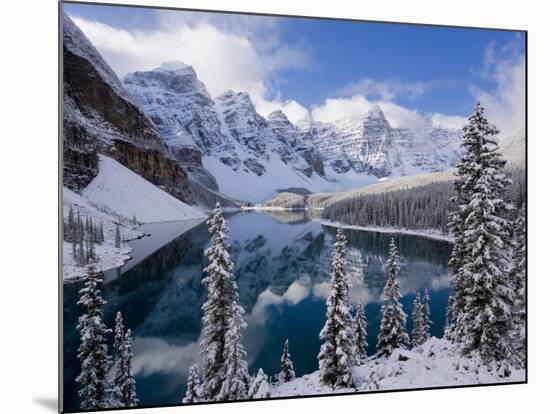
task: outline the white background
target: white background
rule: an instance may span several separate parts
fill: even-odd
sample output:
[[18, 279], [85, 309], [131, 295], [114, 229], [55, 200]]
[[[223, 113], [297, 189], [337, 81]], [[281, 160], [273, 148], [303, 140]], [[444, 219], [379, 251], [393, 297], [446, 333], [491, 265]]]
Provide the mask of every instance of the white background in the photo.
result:
[[[57, 128], [57, 4], [55, 0], [12, 0], [1, 4], [0, 91], [0, 189], [2, 220], [0, 236], [0, 356], [0, 411], [6, 413], [46, 413], [55, 411], [57, 396]], [[550, 38], [548, 14], [542, 1], [422, 0], [379, 1], [349, 0], [320, 1], [276, 0], [205, 0], [185, 1], [139, 0], [137, 4], [144, 4], [289, 14], [492, 27], [503, 27], [528, 30], [529, 106], [528, 142], [529, 146], [529, 385], [521, 385], [278, 401], [146, 410], [138, 412], [187, 413], [225, 413], [340, 412], [378, 413], [382, 412], [439, 413], [472, 412], [511, 413], [548, 411], [549, 334], [548, 301], [549, 287], [547, 227], [549, 182], [549, 96], [548, 79], [550, 75], [548, 42]]]

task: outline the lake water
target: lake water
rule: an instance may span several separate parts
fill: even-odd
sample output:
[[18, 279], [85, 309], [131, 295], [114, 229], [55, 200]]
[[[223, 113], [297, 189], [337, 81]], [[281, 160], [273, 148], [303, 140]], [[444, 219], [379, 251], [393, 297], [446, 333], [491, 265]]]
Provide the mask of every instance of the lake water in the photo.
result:
[[[313, 221], [302, 211], [279, 213], [239, 212], [228, 217], [232, 257], [234, 261], [241, 302], [246, 312], [247, 327], [244, 338], [251, 374], [261, 367], [269, 376], [278, 373], [284, 340], [288, 338], [297, 376], [317, 370], [317, 356], [320, 346], [319, 333], [325, 321], [325, 302], [330, 284], [330, 256], [336, 230]], [[126, 325], [134, 334], [134, 364], [138, 398], [143, 405], [179, 404], [185, 393], [188, 367], [198, 361], [198, 340], [201, 329], [202, 305], [207, 294], [201, 282], [207, 261], [203, 254], [210, 240], [206, 224], [200, 223], [189, 229], [189, 224], [165, 223], [146, 226], [143, 230], [153, 235], [130, 243], [135, 249], [136, 257], [121, 269], [109, 272], [102, 288], [103, 296], [108, 302], [105, 308], [106, 323], [113, 328], [116, 311], [122, 311]], [[447, 266], [452, 244], [409, 235], [394, 235], [401, 257], [400, 284], [410, 333], [412, 304], [416, 290], [427, 288], [430, 293], [433, 325], [432, 334], [441, 337], [449, 288]], [[391, 235], [352, 230], [345, 230], [348, 242], [347, 269], [352, 279], [351, 301], [364, 303], [368, 326], [368, 353], [374, 353], [380, 320], [380, 298], [385, 282], [384, 266]], [[64, 285], [64, 396], [65, 410], [77, 410], [79, 405], [77, 394], [78, 385], [74, 381], [79, 371], [79, 362], [76, 356], [79, 339], [76, 328], [78, 316], [83, 310], [76, 305], [81, 282]]]

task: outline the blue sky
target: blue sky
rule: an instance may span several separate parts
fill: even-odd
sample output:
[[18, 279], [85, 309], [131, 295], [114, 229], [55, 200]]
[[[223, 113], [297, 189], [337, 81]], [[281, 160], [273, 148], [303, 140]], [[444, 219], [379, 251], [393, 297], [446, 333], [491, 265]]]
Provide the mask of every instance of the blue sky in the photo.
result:
[[260, 113], [282, 108], [294, 121], [307, 113], [324, 121], [361, 111], [373, 103], [382, 103], [382, 110], [392, 113], [397, 122], [409, 122], [404, 110], [426, 114], [441, 114], [440, 119], [453, 122], [468, 115], [477, 98], [495, 107], [495, 118], [509, 119], [511, 110], [516, 124], [522, 119], [521, 85], [524, 72], [524, 34], [516, 32], [329, 20], [234, 15], [90, 5], [65, 4], [65, 10], [83, 30], [121, 78], [129, 71], [153, 69], [165, 60], [180, 60], [193, 65], [213, 95], [229, 88], [247, 90], [257, 105]]

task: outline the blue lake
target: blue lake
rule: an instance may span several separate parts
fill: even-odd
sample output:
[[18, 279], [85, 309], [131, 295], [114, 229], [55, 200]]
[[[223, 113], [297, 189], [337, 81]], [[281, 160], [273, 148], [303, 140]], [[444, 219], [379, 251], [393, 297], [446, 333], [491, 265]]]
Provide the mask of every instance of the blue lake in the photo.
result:
[[[279, 372], [280, 358], [285, 338], [289, 338], [292, 357], [297, 376], [316, 371], [320, 344], [319, 333], [325, 321], [325, 302], [330, 284], [330, 256], [336, 230], [312, 220], [302, 211], [279, 213], [240, 212], [229, 216], [231, 251], [242, 304], [246, 311], [247, 328], [244, 337], [251, 374], [262, 368], [269, 376]], [[201, 282], [207, 261], [203, 253], [210, 240], [205, 222], [192, 227], [175, 223], [144, 226], [144, 230], [153, 235], [129, 243], [135, 248], [134, 259], [122, 268], [106, 274], [102, 294], [108, 302], [105, 308], [106, 323], [112, 328], [116, 311], [122, 311], [126, 325], [134, 334], [134, 364], [138, 398], [143, 405], [179, 404], [185, 393], [188, 367], [198, 361], [198, 340], [201, 330], [202, 304], [207, 294]], [[407, 235], [394, 235], [402, 258], [400, 280], [404, 309], [410, 316], [414, 297], [418, 289], [428, 289], [431, 295], [432, 335], [441, 336], [449, 290], [447, 265], [452, 247], [451, 243]], [[380, 300], [385, 281], [384, 267], [391, 235], [353, 230], [345, 230], [348, 242], [347, 268], [352, 280], [351, 302], [364, 304], [368, 326], [368, 354], [375, 353], [380, 315]], [[79, 340], [76, 324], [82, 310], [76, 304], [81, 283], [64, 284], [64, 410], [74, 411], [79, 409], [76, 380], [79, 370], [79, 362], [76, 356]], [[413, 326], [409, 316], [409, 333]]]

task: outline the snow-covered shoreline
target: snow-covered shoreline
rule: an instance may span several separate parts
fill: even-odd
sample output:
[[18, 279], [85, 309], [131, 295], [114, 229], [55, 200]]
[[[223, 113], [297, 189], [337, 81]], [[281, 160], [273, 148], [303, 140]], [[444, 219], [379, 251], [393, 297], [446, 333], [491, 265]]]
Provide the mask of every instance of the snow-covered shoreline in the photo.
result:
[[352, 225], [339, 222], [331, 221], [320, 219], [313, 219], [322, 225], [332, 227], [341, 227], [345, 229], [373, 232], [392, 234], [402, 234], [422, 237], [445, 242], [454, 243], [454, 238], [451, 236], [445, 235], [435, 230], [414, 230], [401, 228], [370, 226], [364, 226]]
[[297, 211], [318, 210], [322, 210], [322, 208], [318, 208], [296, 207], [286, 207], [268, 206], [264, 206], [257, 205], [253, 206], [245, 206], [241, 207], [241, 210], [248, 211]]
[[[79, 194], [67, 188], [63, 188], [63, 220], [68, 223], [70, 209], [83, 220], [104, 229], [104, 240], [99, 243], [95, 241], [93, 245], [97, 269], [102, 272], [122, 267], [129, 261], [133, 259], [132, 254], [133, 250], [126, 242], [146, 236], [148, 232], [139, 230], [138, 224], [175, 222], [173, 227], [179, 229], [183, 226], [178, 222], [191, 221], [202, 221], [207, 219], [207, 214], [170, 195], [113, 159], [99, 154], [99, 173], [85, 189]], [[63, 242], [63, 281], [78, 281], [85, 277], [85, 268], [82, 264], [84, 258], [78, 258], [79, 254], [73, 252], [73, 245], [68, 236]], [[118, 235], [122, 244], [114, 242]], [[138, 252], [138, 256], [142, 256], [142, 252]]]
[[272, 389], [272, 397], [280, 397], [314, 395], [371, 391], [394, 390], [459, 386], [479, 384], [514, 383], [520, 383], [526, 380], [525, 369], [511, 369], [510, 376], [500, 376], [498, 368], [483, 365], [477, 357], [462, 357], [455, 345], [443, 339], [433, 337], [420, 347], [410, 350], [397, 349], [388, 357], [369, 357], [364, 364], [354, 368], [352, 372], [355, 388], [344, 388], [335, 390], [331, 387], [321, 384], [318, 371], [304, 375], [286, 383], [275, 384]]

